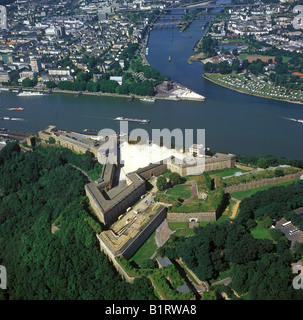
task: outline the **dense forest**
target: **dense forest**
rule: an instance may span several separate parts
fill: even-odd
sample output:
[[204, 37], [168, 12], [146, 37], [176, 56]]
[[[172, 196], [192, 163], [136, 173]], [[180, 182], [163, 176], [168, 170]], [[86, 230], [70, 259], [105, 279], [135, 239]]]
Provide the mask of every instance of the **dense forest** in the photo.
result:
[[263, 156], [237, 156], [237, 160], [241, 163], [259, 167], [264, 169], [272, 166], [287, 165], [300, 168], [303, 168], [303, 162], [302, 160], [292, 159], [288, 159], [284, 157], [279, 157], [271, 155], [265, 155]]
[[[147, 278], [140, 278], [132, 284], [125, 283], [104, 254], [100, 252], [95, 234], [101, 231], [101, 226], [90, 212], [87, 199], [84, 194], [84, 186], [88, 179], [77, 169], [70, 165], [67, 158], [72, 156], [67, 152], [67, 156], [59, 149], [52, 147], [39, 147], [32, 152], [21, 152], [18, 144], [10, 143], [0, 151], [0, 264], [6, 266], [8, 278], [6, 290], [0, 290], [0, 299], [46, 299], [50, 300], [57, 299], [97, 299], [101, 300], [122, 299], [156, 299], [152, 285]], [[77, 165], [85, 167], [80, 161]]]
[[276, 187], [271, 188], [266, 191], [259, 192], [250, 197], [243, 200], [240, 205], [240, 210], [236, 219], [231, 224], [229, 221], [218, 224], [211, 223], [195, 229], [195, 235], [187, 238], [181, 237], [172, 237], [164, 247], [160, 248], [160, 254], [165, 255], [172, 259], [181, 258], [192, 271], [202, 280], [216, 279], [222, 272], [228, 271], [232, 281], [229, 286], [239, 294], [238, 300], [243, 294], [249, 299], [257, 300], [276, 299], [280, 300], [291, 299], [303, 299], [302, 290], [295, 290], [292, 285], [293, 275], [291, 269], [291, 263], [295, 262], [303, 257], [303, 245], [296, 242], [291, 251], [289, 242], [279, 229], [270, 229], [271, 238], [255, 238], [251, 232], [257, 225], [269, 227], [273, 222], [273, 218], [285, 217], [301, 229], [303, 228], [303, 219], [301, 215], [295, 214], [292, 210], [303, 205], [303, 180], [288, 186]]

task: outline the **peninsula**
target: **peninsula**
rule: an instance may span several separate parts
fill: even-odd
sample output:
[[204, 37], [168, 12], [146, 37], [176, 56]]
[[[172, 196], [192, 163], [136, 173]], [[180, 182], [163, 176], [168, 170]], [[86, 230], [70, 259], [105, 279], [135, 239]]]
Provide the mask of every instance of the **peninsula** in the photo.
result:
[[300, 72], [303, 64], [303, 57], [301, 36], [302, 32], [293, 28], [292, 21], [294, 17], [291, 5], [286, 3], [282, 3], [275, 6], [268, 4], [260, 4], [256, 7], [245, 6], [226, 10], [218, 14], [210, 24], [206, 33], [197, 43], [195, 47], [196, 54], [189, 58], [189, 63], [194, 60], [202, 62], [204, 66], [204, 78], [224, 87], [243, 93], [261, 97], [299, 104], [303, 104], [302, 83], [303, 76]]

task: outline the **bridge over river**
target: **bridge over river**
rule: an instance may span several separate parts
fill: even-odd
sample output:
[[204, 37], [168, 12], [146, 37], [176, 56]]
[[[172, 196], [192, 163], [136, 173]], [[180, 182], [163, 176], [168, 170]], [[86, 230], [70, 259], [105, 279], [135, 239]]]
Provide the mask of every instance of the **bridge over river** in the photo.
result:
[[[182, 26], [184, 24], [188, 24], [194, 21], [202, 21], [209, 22], [216, 16], [213, 14], [202, 14], [198, 15], [191, 20], [187, 21], [185, 20], [181, 21], [181, 17], [184, 15], [179, 15], [173, 14], [175, 15], [158, 15], [156, 21], [150, 24], [151, 27], [165, 27], [172, 26], [172, 27], [176, 25], [178, 26]], [[171, 18], [170, 20], [166, 19], [167, 17]]]

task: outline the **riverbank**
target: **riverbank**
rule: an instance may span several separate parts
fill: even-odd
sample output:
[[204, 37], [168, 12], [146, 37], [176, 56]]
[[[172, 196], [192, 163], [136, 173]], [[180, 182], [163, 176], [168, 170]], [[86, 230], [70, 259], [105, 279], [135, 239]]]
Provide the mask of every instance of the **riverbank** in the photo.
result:
[[190, 56], [189, 60], [188, 58], [188, 63], [191, 64], [192, 64], [192, 61], [202, 62], [203, 59], [205, 59], [205, 54], [202, 52], [199, 53], [195, 55]]
[[[156, 91], [157, 91], [155, 95], [150, 97], [156, 100], [165, 100], [178, 101], [182, 100], [193, 101], [204, 101], [205, 97], [194, 92], [190, 89], [184, 86], [173, 81], [169, 81], [170, 85], [168, 90], [163, 89], [167, 87], [166, 82], [159, 84], [155, 87]], [[83, 94], [83, 95], [98, 96], [103, 96], [128, 99], [128, 100], [133, 97], [135, 99], [142, 99], [145, 97], [133, 94], [123, 94], [100, 92], [96, 92], [82, 91], [79, 96], [79, 91], [62, 90], [55, 88], [51, 90], [42, 88], [31, 88], [9, 87], [0, 87], [0, 91], [10, 91], [15, 92], [19, 90], [33, 92], [41, 92], [45, 94], [57, 93], [70, 94], [78, 97]], [[159, 86], [161, 86], [162, 90], [158, 91]]]
[[203, 75], [202, 73], [202, 77], [218, 85], [234, 91], [245, 94], [262, 98], [279, 101], [284, 102], [286, 102], [296, 104], [303, 104], [303, 102], [288, 100], [289, 99], [284, 99], [272, 97], [270, 97], [263, 95], [251, 92], [248, 92], [244, 90], [242, 90], [238, 88], [234, 88], [208, 77], [206, 72]]

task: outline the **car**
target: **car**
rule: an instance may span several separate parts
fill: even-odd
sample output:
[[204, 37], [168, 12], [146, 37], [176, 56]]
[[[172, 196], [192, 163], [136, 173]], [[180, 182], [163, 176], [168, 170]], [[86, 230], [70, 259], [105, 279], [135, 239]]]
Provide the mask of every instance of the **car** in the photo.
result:
[[289, 235], [291, 235], [299, 231], [299, 228], [298, 228], [291, 230], [289, 233]]

